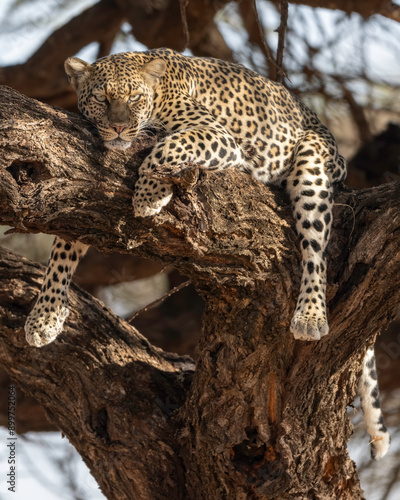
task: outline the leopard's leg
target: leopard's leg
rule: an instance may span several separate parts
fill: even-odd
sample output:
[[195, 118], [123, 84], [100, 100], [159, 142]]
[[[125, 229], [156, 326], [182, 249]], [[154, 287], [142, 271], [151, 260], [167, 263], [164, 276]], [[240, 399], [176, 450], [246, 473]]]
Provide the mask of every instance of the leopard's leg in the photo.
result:
[[53, 341], [62, 331], [65, 320], [69, 314], [68, 303], [68, 291], [72, 276], [80, 260], [87, 251], [88, 246], [78, 241], [69, 243], [56, 236], [54, 241], [44, 280], [37, 300], [34, 307], [28, 316], [25, 325], [26, 339], [29, 344], [38, 347], [43, 346]]
[[193, 163], [204, 169], [213, 170], [221, 170], [235, 165], [239, 166], [246, 163], [245, 156], [242, 150], [230, 134], [217, 124], [213, 126], [198, 126], [176, 132], [167, 137], [156, 145], [151, 153], [145, 160], [139, 170], [139, 178], [136, 184], [133, 200], [134, 212], [136, 216], [151, 216], [157, 214], [171, 199], [173, 191], [171, 185], [154, 178], [154, 173], [161, 170], [174, 172], [180, 170], [186, 163]]
[[326, 258], [325, 251], [331, 229], [332, 213], [332, 188], [330, 180], [324, 169], [326, 158], [318, 153], [312, 141], [309, 140], [299, 145], [293, 167], [287, 179], [286, 188], [291, 197], [297, 231], [299, 235], [302, 255], [302, 277], [299, 297], [290, 328], [295, 338], [303, 340], [318, 340], [329, 332], [326, 311]]
[[370, 347], [366, 353], [363, 364], [363, 369], [359, 384], [359, 393], [367, 431], [370, 436], [371, 456], [375, 461], [385, 456], [390, 446], [390, 435], [384, 424], [383, 416], [381, 410], [378, 387], [374, 348]]

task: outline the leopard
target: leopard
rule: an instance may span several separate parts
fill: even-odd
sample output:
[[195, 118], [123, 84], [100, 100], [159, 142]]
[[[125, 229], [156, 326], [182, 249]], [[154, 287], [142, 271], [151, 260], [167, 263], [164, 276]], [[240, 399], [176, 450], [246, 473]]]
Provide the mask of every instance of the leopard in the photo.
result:
[[[67, 76], [78, 97], [78, 105], [82, 115], [95, 125], [105, 148], [120, 151], [128, 150], [146, 130], [161, 126], [165, 133], [142, 163], [133, 196], [133, 216], [138, 217], [155, 217], [173, 198], [173, 187], [154, 175], [158, 169], [167, 169], [179, 172], [183, 165], [192, 164], [205, 171], [221, 171], [232, 168], [251, 175], [261, 183], [283, 187], [290, 198], [302, 256], [300, 290], [290, 327], [295, 340], [318, 341], [329, 332], [326, 309], [326, 293], [327, 245], [331, 231], [334, 186], [344, 181], [347, 169], [346, 161], [339, 153], [335, 138], [312, 111], [282, 84], [272, 81], [242, 65], [213, 58], [187, 56], [167, 48], [137, 52], [119, 53], [104, 57], [91, 64], [76, 57], [69, 57], [64, 64]], [[88, 247], [80, 241], [67, 242], [56, 236], [39, 297], [25, 324], [27, 343], [40, 347], [53, 341], [61, 332], [68, 314], [68, 291], [73, 274]], [[373, 347], [367, 351], [359, 388], [367, 429], [371, 437], [371, 455], [376, 459], [385, 455], [389, 448], [390, 436], [384, 424], [380, 407]]]

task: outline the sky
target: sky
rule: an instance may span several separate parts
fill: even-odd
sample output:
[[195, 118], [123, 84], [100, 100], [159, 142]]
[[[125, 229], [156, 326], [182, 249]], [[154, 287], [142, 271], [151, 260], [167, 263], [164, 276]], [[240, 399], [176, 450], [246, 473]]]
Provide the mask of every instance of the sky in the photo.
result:
[[[74, 500], [78, 498], [85, 500], [105, 500], [104, 495], [99, 491], [99, 487], [87, 468], [66, 438], [62, 439], [60, 432], [40, 433], [27, 433], [26, 435], [17, 437], [16, 450], [17, 461], [16, 492], [8, 491], [7, 476], [9, 472], [7, 443], [8, 431], [0, 426], [0, 500]], [[76, 489], [76, 495], [72, 494], [71, 487], [66, 480], [73, 478]], [[18, 403], [16, 411], [18, 412]]]

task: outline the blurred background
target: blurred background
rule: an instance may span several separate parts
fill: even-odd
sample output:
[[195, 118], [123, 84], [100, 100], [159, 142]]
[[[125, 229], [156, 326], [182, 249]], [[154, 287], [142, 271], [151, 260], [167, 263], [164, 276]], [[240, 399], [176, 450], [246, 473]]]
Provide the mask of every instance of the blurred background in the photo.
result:
[[[31, 97], [53, 105], [76, 111], [76, 99], [64, 73], [63, 61], [73, 54], [89, 61], [114, 53], [166, 46], [190, 55], [217, 57], [241, 63], [275, 79], [276, 69], [269, 56], [276, 53], [280, 20], [280, 2], [263, 0], [220, 1], [192, 0], [188, 1], [168, 0], [2, 0], [0, 4], [0, 84], [10, 86]], [[347, 184], [361, 188], [400, 180], [400, 1], [354, 0], [350, 2], [343, 0], [296, 0], [290, 3], [284, 55], [285, 85], [315, 111], [336, 136], [341, 152], [350, 162]], [[156, 345], [166, 350], [193, 355], [201, 327], [202, 301], [190, 284], [146, 312], [141, 309], [186, 281], [177, 271], [143, 259], [117, 254], [103, 255], [91, 248], [77, 271], [75, 279], [77, 284], [102, 300], [119, 315], [127, 318], [140, 311], [132, 323]], [[48, 423], [43, 409], [31, 398], [19, 392], [17, 401], [18, 461], [18, 489], [13, 499], [39, 498], [43, 500], [91, 500], [104, 498], [78, 455], [58, 430]], [[377, 363], [385, 417], [392, 434], [392, 450], [383, 461], [375, 463], [370, 460], [368, 442], [357, 402], [349, 410], [356, 429], [350, 443], [350, 454], [357, 463], [367, 500], [394, 500], [400, 497], [400, 317], [380, 336], [377, 346]], [[45, 265], [53, 237], [47, 235], [4, 235], [7, 227], [0, 227], [0, 244]], [[7, 388], [12, 382], [0, 369], [0, 439], [5, 444], [7, 419]], [[0, 499], [12, 498], [5, 485], [7, 451], [4, 444], [0, 449]], [[182, 17], [186, 18], [189, 36], [187, 41]]]

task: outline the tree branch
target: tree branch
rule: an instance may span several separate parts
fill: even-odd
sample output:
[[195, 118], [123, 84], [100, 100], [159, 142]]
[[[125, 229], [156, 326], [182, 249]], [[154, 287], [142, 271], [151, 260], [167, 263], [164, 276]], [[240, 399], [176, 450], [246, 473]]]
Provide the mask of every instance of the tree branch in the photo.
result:
[[259, 47], [264, 56], [268, 70], [268, 75], [273, 79], [276, 73], [276, 63], [274, 59], [272, 50], [269, 46], [266, 40], [261, 23], [259, 19], [255, 0], [242, 0], [238, 5], [243, 22], [249, 38], [250, 43], [255, 44]]
[[285, 33], [287, 28], [288, 10], [288, 0], [281, 0], [280, 4], [281, 16], [281, 21], [279, 26], [276, 31], [278, 32], [278, 42], [276, 62], [277, 62], [277, 70], [276, 79], [279, 83], [283, 83], [284, 77], [287, 77], [283, 68], [283, 60], [285, 40]]
[[[327, 2], [323, 0], [290, 0], [290, 3], [300, 5], [305, 5], [314, 8], [323, 8], [335, 10], [341, 10], [349, 13], [354, 12], [366, 18], [376, 15], [380, 15], [387, 17], [396, 21], [400, 20], [400, 7], [390, 0], [356, 0], [349, 3], [348, 0], [331, 0]], [[279, 6], [281, 0], [272, 0], [275, 5]]]
[[[288, 331], [300, 281], [299, 253], [289, 201], [279, 189], [271, 189], [235, 170], [218, 173], [189, 172], [184, 181], [175, 180], [175, 198], [157, 217], [144, 219], [132, 217], [131, 200], [139, 163], [147, 151], [121, 153], [105, 150], [83, 118], [33, 101], [5, 87], [0, 92], [0, 221], [23, 231], [40, 231], [78, 239], [99, 248], [150, 257], [165, 264], [171, 263], [191, 279], [206, 301], [202, 338], [197, 349], [198, 365], [190, 391], [186, 394], [186, 382], [194, 366], [190, 362], [151, 347], [137, 332], [74, 286], [71, 302], [73, 310], [64, 333], [53, 344], [38, 351], [26, 345], [21, 327], [41, 281], [42, 271], [36, 266], [3, 252], [1, 256], [0, 281], [1, 364], [11, 376], [45, 406], [49, 415], [66, 434], [81, 453], [109, 498], [219, 498], [215, 492], [225, 491], [233, 498], [257, 493], [258, 498], [291, 499], [310, 497], [352, 499], [362, 498], [355, 467], [346, 454], [346, 444], [351, 431], [345, 408], [353, 400], [362, 358], [367, 345], [391, 319], [400, 300], [400, 216], [399, 183], [361, 191], [343, 188], [336, 193], [333, 233], [329, 247], [328, 301], [331, 334], [316, 343], [296, 342]], [[159, 406], [166, 394], [178, 408], [170, 421]], [[184, 466], [173, 457], [178, 451]], [[121, 485], [111, 494], [111, 483]]]
[[[45, 407], [48, 418], [60, 428], [76, 448], [109, 498], [159, 498], [160, 488], [169, 490], [172, 498], [179, 498], [179, 464], [174, 456], [176, 447], [169, 415], [175, 406], [181, 404], [194, 367], [189, 358], [165, 353], [153, 347], [135, 329], [116, 317], [99, 302], [74, 286], [70, 297], [71, 315], [61, 340], [44, 351], [30, 348], [25, 342], [23, 328], [26, 314], [39, 290], [44, 268], [0, 249], [0, 321], [2, 326], [0, 337], [0, 363], [19, 385]], [[143, 450], [152, 457], [153, 468], [144, 458]], [[162, 480], [158, 474], [165, 469], [165, 476]], [[134, 437], [135, 444], [128, 445]], [[132, 476], [124, 478], [125, 472]]]
[[64, 70], [64, 62], [66, 58], [71, 56], [90, 43], [104, 40], [115, 35], [119, 28], [122, 21], [122, 13], [115, 4], [114, 0], [101, 0], [93, 6], [87, 9], [54, 32], [25, 63], [6, 67], [0, 68], [0, 84], [6, 84], [21, 92], [39, 99], [46, 99], [51, 102], [57, 102], [58, 105], [69, 106], [76, 103], [76, 97], [68, 83]]

